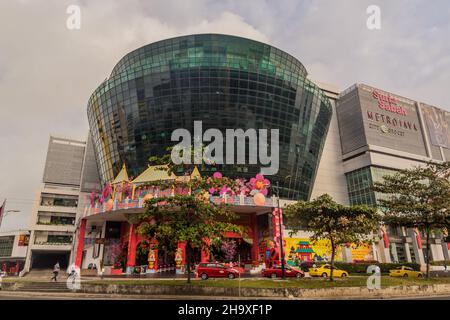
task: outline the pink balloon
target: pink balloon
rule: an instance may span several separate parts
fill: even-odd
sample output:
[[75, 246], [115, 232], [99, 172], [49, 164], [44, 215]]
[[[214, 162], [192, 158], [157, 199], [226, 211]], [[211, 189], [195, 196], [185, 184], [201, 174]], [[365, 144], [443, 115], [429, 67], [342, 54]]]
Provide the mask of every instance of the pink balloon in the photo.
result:
[[219, 172], [215, 172], [213, 175], [213, 177], [218, 179], [222, 178], [222, 174]]
[[146, 194], [143, 198], [144, 201], [149, 200], [153, 198], [153, 195], [151, 193], [147, 193], [149, 194]]
[[110, 199], [106, 202], [105, 207], [105, 211], [111, 211], [113, 207], [113, 201], [114, 200]]
[[253, 198], [253, 200], [255, 204], [255, 205], [260, 206], [264, 205], [266, 200], [264, 195], [261, 193], [256, 193]]

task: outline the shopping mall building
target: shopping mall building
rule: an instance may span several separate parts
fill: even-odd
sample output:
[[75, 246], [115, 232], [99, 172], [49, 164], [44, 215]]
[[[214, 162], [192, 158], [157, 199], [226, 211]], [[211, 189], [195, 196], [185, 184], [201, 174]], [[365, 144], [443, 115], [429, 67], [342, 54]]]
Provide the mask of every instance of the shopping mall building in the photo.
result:
[[[307, 231], [292, 236], [279, 224], [278, 195], [282, 206], [293, 200], [314, 198], [327, 192], [339, 203], [376, 205], [378, 195], [371, 190], [372, 183], [397, 170], [423, 164], [430, 160], [441, 161], [450, 160], [450, 112], [363, 84], [357, 84], [341, 92], [337, 88], [310, 80], [305, 66], [296, 58], [281, 50], [263, 43], [239, 37], [215, 34], [203, 34], [173, 38], [146, 45], [127, 54], [116, 65], [109, 76], [91, 95], [87, 108], [90, 134], [83, 148], [83, 158], [75, 184], [77, 188], [76, 221], [64, 232], [73, 234], [71, 253], [67, 257], [67, 262], [73, 262], [89, 273], [103, 266], [106, 274], [137, 271], [150, 273], [164, 271], [183, 272], [186, 248], [182, 242], [174, 252], [163, 252], [154, 239], [147, 239], [136, 232], [146, 199], [186, 192], [175, 188], [163, 190], [157, 187], [159, 181], [180, 181], [214, 175], [249, 180], [249, 192], [209, 192], [210, 202], [230, 204], [239, 218], [237, 222], [245, 230], [242, 234], [228, 233], [224, 237], [235, 241], [239, 255], [249, 272], [257, 272], [264, 263], [277, 258], [280, 230], [284, 236], [284, 248], [288, 262], [329, 259], [330, 249], [327, 241], [311, 242]], [[277, 173], [263, 177], [257, 174], [267, 163], [250, 161], [255, 143], [248, 137], [244, 141], [246, 161], [212, 165], [199, 164], [192, 172], [175, 172], [171, 174], [149, 165], [149, 156], [164, 156], [167, 147], [175, 145], [171, 138], [173, 131], [182, 127], [194, 135], [194, 121], [201, 121], [203, 130], [216, 129], [226, 135], [226, 129], [259, 129], [278, 130], [279, 159], [272, 159], [279, 169]], [[444, 242], [442, 234], [434, 233], [430, 253], [423, 245], [424, 235], [413, 229], [392, 228], [388, 226], [379, 230], [379, 241], [372, 245], [359, 246], [351, 245], [340, 248], [339, 259], [344, 261], [417, 262], [423, 264], [428, 253], [433, 260], [449, 260], [449, 244]], [[195, 262], [220, 258], [207, 249], [197, 248]], [[65, 186], [56, 182], [60, 171], [51, 184], [44, 182], [45, 197], [52, 197], [51, 186], [56, 190]], [[34, 213], [34, 221], [48, 209], [38, 206]], [[58, 208], [51, 210], [69, 213], [74, 211]], [[55, 223], [68, 220], [54, 218]], [[70, 158], [60, 162], [69, 165]], [[42, 250], [36, 251], [42, 261]], [[54, 263], [49, 255], [48, 264]], [[34, 255], [30, 249], [29, 260]], [[58, 199], [58, 191], [52, 195]]]

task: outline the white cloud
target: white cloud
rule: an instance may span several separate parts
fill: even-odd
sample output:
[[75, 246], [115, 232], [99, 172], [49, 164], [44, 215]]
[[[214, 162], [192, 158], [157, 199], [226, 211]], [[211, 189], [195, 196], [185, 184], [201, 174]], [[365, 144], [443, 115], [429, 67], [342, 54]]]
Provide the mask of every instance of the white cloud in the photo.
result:
[[[113, 67], [123, 55], [143, 45], [166, 38], [192, 33], [205, 33], [212, 32], [233, 34], [267, 42], [269, 38], [249, 24], [238, 14], [228, 11], [196, 16], [203, 6], [201, 2], [197, 2], [198, 13], [193, 6], [167, 1], [153, 2], [150, 10], [147, 6], [149, 2], [133, 1], [86, 2], [52, 0], [44, 2], [0, 2], [0, 12], [7, 13], [2, 18], [4, 27], [0, 29], [0, 37], [2, 41], [0, 53], [0, 71], [4, 71], [0, 77], [0, 117], [2, 121], [0, 128], [0, 145], [4, 151], [0, 160], [0, 200], [8, 198], [8, 208], [23, 210], [21, 214], [6, 217], [2, 230], [25, 224], [34, 200], [34, 191], [41, 182], [49, 134], [85, 139], [87, 131], [86, 107], [89, 96], [99, 83], [110, 74]], [[76, 3], [81, 5], [81, 30], [70, 31], [66, 27], [66, 6]], [[171, 21], [165, 18], [174, 15], [185, 17], [184, 21]], [[168, 9], [165, 4], [171, 5]]]
[[[0, 1], [2, 17], [0, 60], [0, 145], [2, 152], [0, 159], [0, 201], [5, 197], [9, 198], [8, 206], [12, 209], [20, 208], [25, 216], [30, 213], [35, 188], [41, 181], [49, 134], [84, 139], [87, 131], [86, 106], [89, 96], [102, 80], [107, 77], [120, 58], [130, 51], [148, 43], [166, 38], [193, 33], [217, 32], [238, 35], [273, 44], [297, 57], [306, 67], [314, 80], [333, 83], [342, 89], [356, 82], [365, 82], [413, 98], [443, 107], [450, 107], [447, 94], [450, 81], [450, 3], [446, 0], [435, 0], [432, 6], [427, 2], [417, 0], [377, 1], [382, 11], [382, 30], [370, 32], [366, 27], [366, 8], [372, 1], [364, 0], [329, 1], [321, 0], [254, 1], [208, 0], [175, 1], [117, 0], [110, 1], [64, 0], [33, 1]], [[66, 28], [66, 9], [69, 4], [79, 4], [81, 8], [81, 31], [71, 31]], [[15, 225], [11, 215], [6, 222], [10, 226]]]

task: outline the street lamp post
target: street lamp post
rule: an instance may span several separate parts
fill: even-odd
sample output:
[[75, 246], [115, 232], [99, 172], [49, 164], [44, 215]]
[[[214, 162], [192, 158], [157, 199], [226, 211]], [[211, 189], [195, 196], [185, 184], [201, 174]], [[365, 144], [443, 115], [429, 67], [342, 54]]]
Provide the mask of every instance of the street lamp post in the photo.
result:
[[279, 238], [280, 252], [281, 265], [282, 273], [282, 279], [285, 280], [285, 268], [284, 259], [283, 240], [283, 234], [281, 216], [280, 202], [279, 193], [279, 181], [277, 181], [277, 202], [278, 214], [279, 226], [280, 234]]

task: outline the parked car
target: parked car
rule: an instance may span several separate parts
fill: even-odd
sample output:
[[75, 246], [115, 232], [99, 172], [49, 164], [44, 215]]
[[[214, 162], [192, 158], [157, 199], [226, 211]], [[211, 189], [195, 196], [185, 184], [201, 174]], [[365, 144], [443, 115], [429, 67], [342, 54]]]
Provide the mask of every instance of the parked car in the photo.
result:
[[[282, 270], [281, 266], [277, 265], [270, 268], [264, 269], [262, 272], [262, 276], [265, 277], [269, 277], [273, 278], [282, 277]], [[288, 277], [294, 277], [301, 278], [305, 276], [305, 273], [301, 270], [293, 268], [289, 266], [285, 266], [285, 276]]]
[[403, 266], [390, 270], [389, 271], [389, 276], [394, 277], [417, 277], [419, 278], [423, 277], [423, 276], [422, 272], [413, 270], [412, 268], [404, 266]]
[[196, 272], [197, 276], [201, 277], [201, 279], [205, 280], [209, 278], [225, 278], [233, 279], [239, 276], [239, 271], [233, 268], [228, 267], [223, 264], [219, 263], [200, 263], [197, 267]]
[[312, 261], [305, 261], [301, 262], [299, 266], [302, 270], [306, 272], [309, 271], [310, 268], [312, 268], [316, 267], [317, 263], [318, 262]]
[[[312, 277], [330, 277], [331, 270], [331, 266], [328, 264], [326, 264], [319, 267], [309, 269], [309, 275]], [[339, 268], [334, 267], [333, 270], [333, 276], [338, 277], [344, 278], [348, 276], [348, 272], [343, 270], [337, 269]]]

